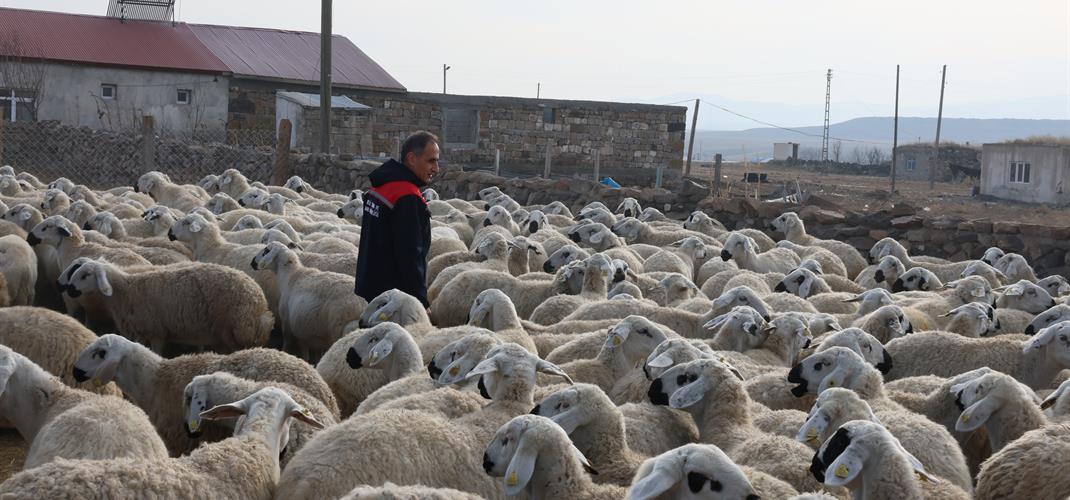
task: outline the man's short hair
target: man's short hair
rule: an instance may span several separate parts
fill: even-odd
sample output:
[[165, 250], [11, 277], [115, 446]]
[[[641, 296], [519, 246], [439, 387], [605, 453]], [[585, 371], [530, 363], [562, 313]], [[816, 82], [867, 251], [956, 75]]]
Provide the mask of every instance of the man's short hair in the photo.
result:
[[434, 134], [427, 131], [417, 131], [408, 137], [401, 145], [399, 162], [405, 163], [408, 153], [412, 152], [418, 156], [422, 155], [426, 147], [432, 142], [439, 144], [439, 138]]

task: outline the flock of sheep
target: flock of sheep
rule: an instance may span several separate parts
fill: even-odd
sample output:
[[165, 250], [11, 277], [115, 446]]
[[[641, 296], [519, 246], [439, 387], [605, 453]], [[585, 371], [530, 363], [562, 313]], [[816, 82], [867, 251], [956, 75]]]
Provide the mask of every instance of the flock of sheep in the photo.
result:
[[360, 190], [342, 195], [321, 192], [296, 176], [280, 187], [250, 182], [236, 169], [184, 186], [157, 172], [144, 173], [132, 186], [96, 191], [61, 178], [48, 183], [4, 165], [0, 180], [0, 424], [17, 429], [28, 445], [23, 470], [0, 483], [0, 499], [89, 498], [363, 499], [368, 498], [866, 498], [1066, 498], [1070, 490], [1070, 304], [1070, 284], [1059, 275], [1039, 279], [1023, 256], [991, 248], [981, 260], [957, 262], [912, 255], [894, 239], [880, 240], [865, 256], [844, 242], [812, 238], [796, 213], [784, 213], [764, 227], [730, 231], [702, 211], [678, 221], [628, 198], [614, 210], [596, 201], [575, 212], [560, 202], [524, 207], [494, 186], [478, 192], [480, 200], [440, 199], [432, 189], [424, 192], [434, 224], [427, 272], [430, 316], [416, 298], [392, 289], [367, 303], [353, 293], [363, 200]]

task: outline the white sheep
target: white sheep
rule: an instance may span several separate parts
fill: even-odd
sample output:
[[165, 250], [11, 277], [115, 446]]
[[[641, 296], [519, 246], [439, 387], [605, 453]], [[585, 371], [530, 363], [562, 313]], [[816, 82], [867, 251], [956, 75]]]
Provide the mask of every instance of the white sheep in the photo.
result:
[[1021, 280], [1016, 283], [996, 290], [1002, 292], [997, 298], [994, 304], [998, 309], [1015, 309], [1034, 314], [1038, 314], [1058, 304], [1045, 288], [1026, 280]]
[[980, 276], [986, 279], [989, 283], [991, 287], [996, 288], [1005, 285], [1008, 279], [1002, 272], [983, 261], [973, 261], [963, 270], [959, 277], [964, 278], [968, 276]]
[[582, 277], [583, 285], [579, 295], [557, 295], [550, 297], [531, 312], [530, 321], [542, 325], [551, 325], [559, 322], [582, 304], [594, 301], [607, 299], [608, 283], [613, 273], [613, 267], [608, 257], [603, 254], [595, 254], [586, 259], [583, 266], [571, 267], [565, 270], [565, 279], [571, 278], [571, 273], [578, 273]]
[[135, 191], [147, 194], [159, 203], [175, 209], [187, 212], [203, 205], [208, 199], [207, 193], [202, 189], [196, 186], [181, 185], [174, 183], [165, 175], [159, 172], [154, 171], [141, 175], [135, 185]]
[[251, 265], [255, 270], [266, 269], [275, 274], [280, 294], [278, 307], [283, 334], [284, 350], [298, 349], [304, 359], [315, 361], [343, 335], [346, 325], [359, 319], [367, 304], [364, 299], [354, 294], [354, 280], [352, 276], [322, 271], [304, 266], [294, 252], [281, 243], [271, 242], [253, 258]]
[[739, 233], [730, 233], [721, 252], [722, 261], [734, 260], [740, 268], [750, 270], [758, 273], [777, 272], [787, 274], [797, 267], [800, 261], [799, 256], [790, 250], [782, 248], [775, 248], [760, 254], [755, 251], [756, 243], [750, 238]]
[[1048, 309], [1040, 314], [1037, 314], [1024, 330], [1024, 334], [1032, 336], [1038, 331], [1052, 325], [1063, 321], [1070, 320], [1070, 305], [1060, 304]]
[[5, 281], [10, 301], [9, 305], [33, 305], [35, 296], [39, 269], [37, 257], [33, 249], [24, 239], [16, 235], [8, 235], [0, 237], [0, 273]]
[[628, 498], [632, 500], [650, 500], [662, 498], [687, 498], [701, 493], [708, 489], [727, 498], [739, 498], [749, 500], [756, 500], [760, 498], [787, 498], [796, 494], [795, 490], [789, 485], [768, 475], [750, 468], [738, 466], [722, 451], [714, 445], [689, 444], [647, 460], [641, 465], [632, 482]]
[[1026, 433], [1000, 450], [985, 462], [977, 476], [976, 498], [980, 500], [992, 500], [1010, 498], [1058, 498], [1070, 490], [1070, 481], [1064, 472], [1070, 464], [1067, 460], [1067, 441], [1070, 434], [1070, 424], [1063, 423], [1046, 426]]
[[784, 233], [786, 240], [801, 245], [817, 246], [828, 249], [840, 258], [846, 269], [848, 277], [857, 277], [868, 264], [859, 251], [850, 245], [836, 240], [821, 240], [807, 234], [804, 223], [796, 212], [786, 212], [772, 221], [769, 226], [771, 230]]
[[1033, 391], [1016, 380], [1010, 375], [998, 372], [990, 372], [973, 379], [951, 387], [950, 393], [956, 395], [956, 404], [960, 404], [964, 408], [955, 425], [955, 431], [970, 433], [982, 427], [987, 431], [992, 454], [1000, 451], [1005, 445], [1014, 441], [1027, 432], [1042, 427], [1049, 422], [1035, 401], [1036, 397]]
[[848, 273], [841, 259], [834, 253], [824, 248], [816, 246], [806, 246], [797, 244], [785, 239], [777, 242], [777, 247], [791, 250], [804, 260], [811, 259], [820, 266], [820, 270], [815, 270], [815, 272], [833, 274], [848, 279]]
[[714, 237], [701, 233], [684, 229], [670, 230], [660, 229], [634, 218], [625, 218], [612, 226], [612, 231], [624, 239], [627, 243], [632, 244], [640, 243], [663, 247], [692, 236], [698, 238], [708, 245], [719, 244]]
[[1031, 282], [1036, 282], [1037, 278], [1032, 268], [1026, 259], [1022, 255], [1015, 253], [1006, 253], [995, 262], [992, 265], [1006, 276], [1008, 281], [1014, 282], [1023, 280]]
[[266, 300], [254, 282], [241, 272], [212, 264], [192, 263], [131, 273], [104, 261], [87, 261], [75, 270], [65, 291], [71, 297], [90, 292], [99, 293], [121, 333], [129, 337], [150, 343], [155, 352], [162, 353], [166, 342], [194, 346], [214, 346], [228, 351], [265, 344], [275, 321]]
[[105, 459], [126, 457], [144, 460], [167, 458], [167, 449], [157, 435], [145, 413], [132, 404], [120, 398], [95, 394], [68, 387], [26, 357], [0, 344], [0, 416], [13, 423], [25, 440], [31, 445], [23, 467], [29, 469], [59, 459]]
[[233, 437], [198, 449], [185, 457], [146, 461], [128, 459], [59, 461], [23, 472], [0, 485], [0, 496], [16, 498], [45, 498], [82, 497], [121, 498], [135, 491], [140, 495], [155, 497], [188, 497], [207, 496], [216, 498], [272, 499], [280, 473], [279, 456], [288, 439], [291, 418], [318, 428], [322, 427], [307, 408], [301, 406], [282, 390], [275, 388], [265, 388], [242, 400], [207, 410], [200, 417], [207, 419], [238, 418]]
[[144, 410], [174, 457], [194, 449], [198, 443], [186, 433], [181, 405], [184, 389], [194, 376], [223, 371], [255, 381], [267, 381], [276, 380], [297, 386], [319, 399], [336, 415], [337, 405], [330, 390], [313, 368], [303, 361], [276, 350], [259, 348], [240, 351], [227, 355], [208, 353], [186, 355], [171, 359], [165, 359], [151, 352], [148, 348], [117, 335], [109, 334], [100, 337], [83, 350], [74, 365], [73, 372], [76, 380], [106, 383], [114, 380], [125, 396]]
[[946, 283], [958, 278], [964, 269], [968, 266], [970, 261], [965, 261], [949, 263], [935, 263], [931, 260], [910, 256], [902, 245], [895, 239], [888, 237], [880, 240], [870, 249], [870, 256], [876, 260], [888, 255], [896, 256], [904, 265], [908, 269], [915, 267], [923, 267], [930, 270], [942, 281]]

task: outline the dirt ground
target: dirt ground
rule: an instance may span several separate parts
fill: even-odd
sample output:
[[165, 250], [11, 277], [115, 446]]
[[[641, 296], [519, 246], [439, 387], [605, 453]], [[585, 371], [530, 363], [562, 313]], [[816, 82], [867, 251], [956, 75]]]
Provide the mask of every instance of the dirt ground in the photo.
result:
[[21, 471], [29, 447], [15, 429], [0, 429], [0, 482], [4, 481], [17, 472]]
[[[971, 178], [961, 183], [936, 183], [934, 190], [930, 190], [927, 181], [897, 180], [896, 196], [889, 196], [890, 180], [886, 177], [847, 175], [819, 173], [795, 168], [765, 164], [755, 164], [745, 167], [741, 164], [724, 164], [722, 174], [730, 187], [733, 196], [738, 196], [746, 186], [742, 181], [744, 171], [767, 173], [771, 185], [763, 185], [762, 193], [765, 198], [787, 185], [790, 193], [794, 193], [796, 179], [803, 189], [840, 205], [846, 210], [865, 212], [875, 212], [900, 202], [908, 203], [917, 209], [935, 215], [951, 215], [969, 219], [986, 219], [1041, 224], [1052, 226], [1070, 226], [1070, 209], [1005, 201], [987, 201], [971, 196], [972, 187], [980, 182]], [[712, 168], [702, 164], [697, 168], [693, 165], [692, 171], [694, 176], [708, 179], [712, 178]], [[749, 184], [751, 194], [757, 185]]]

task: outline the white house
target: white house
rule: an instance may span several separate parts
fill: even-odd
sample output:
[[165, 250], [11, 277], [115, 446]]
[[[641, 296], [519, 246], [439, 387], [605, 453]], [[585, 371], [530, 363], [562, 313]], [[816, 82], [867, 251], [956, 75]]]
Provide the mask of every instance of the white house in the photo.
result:
[[1003, 199], [1034, 203], [1070, 204], [1070, 144], [1053, 142], [1047, 143], [1040, 141], [1022, 141], [996, 144], [983, 144], [982, 153], [981, 193]]

